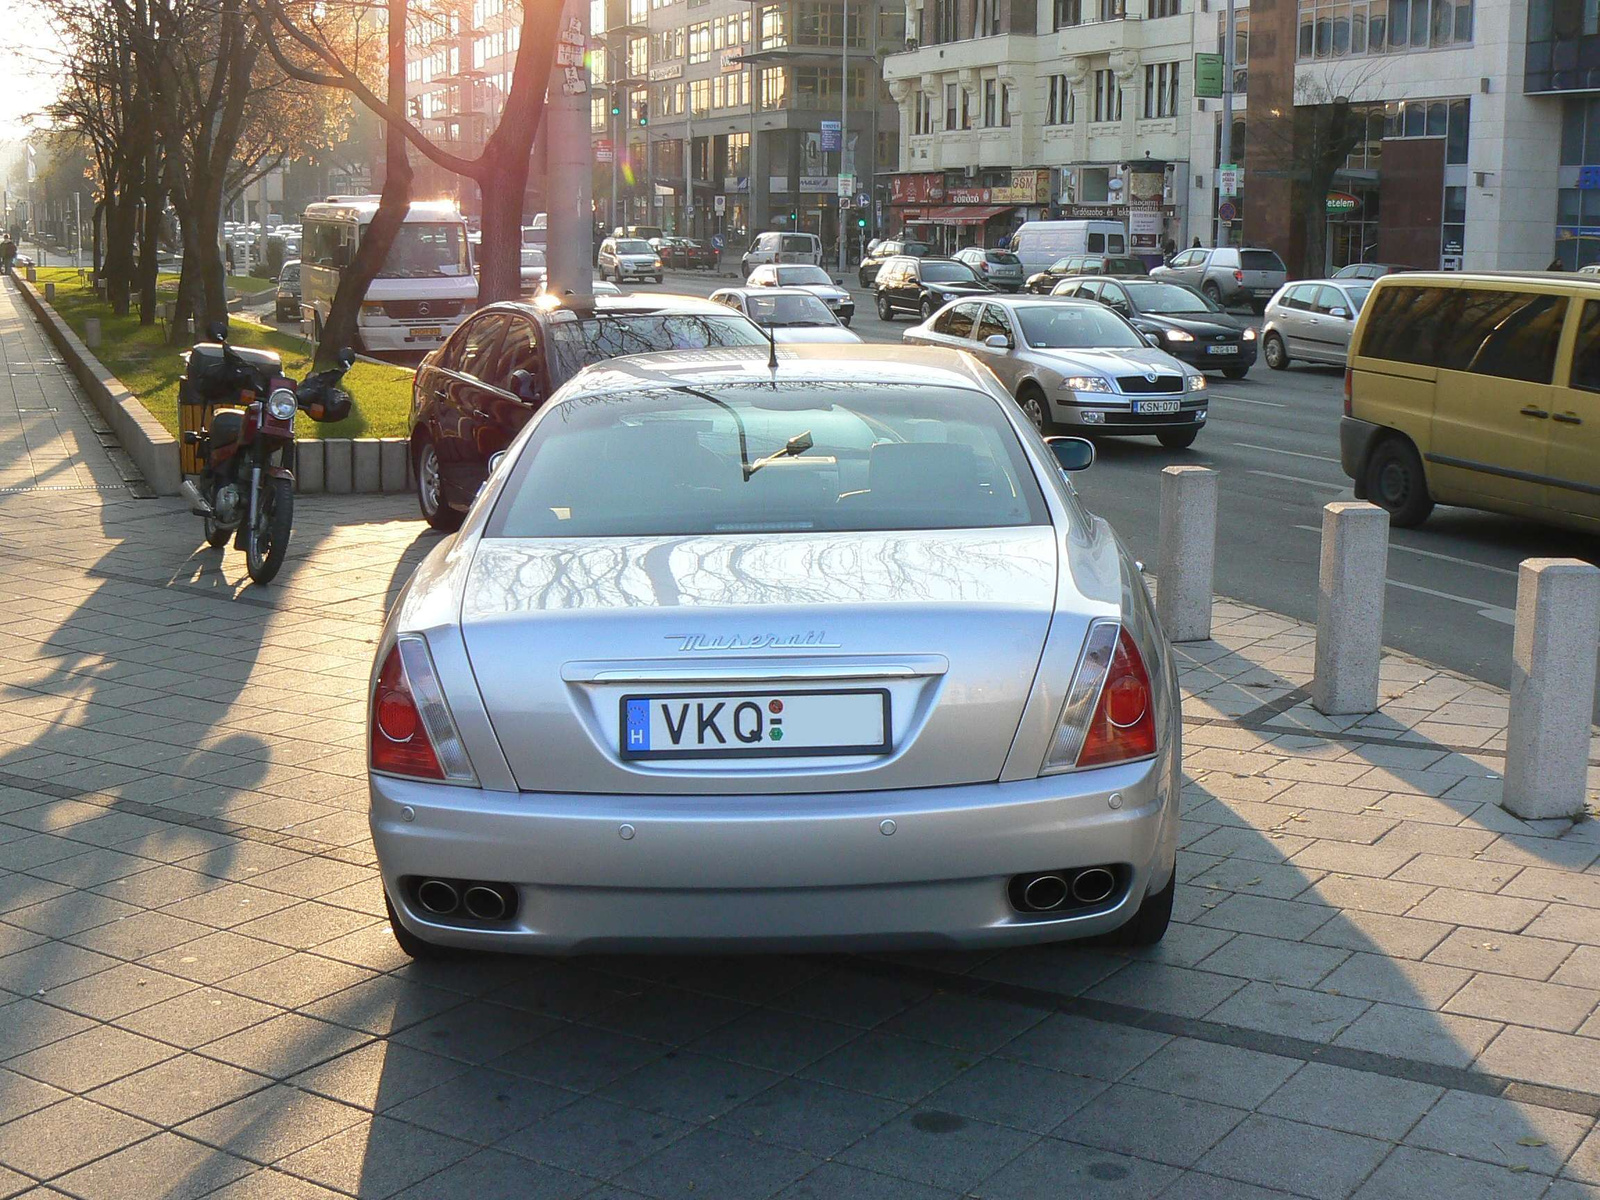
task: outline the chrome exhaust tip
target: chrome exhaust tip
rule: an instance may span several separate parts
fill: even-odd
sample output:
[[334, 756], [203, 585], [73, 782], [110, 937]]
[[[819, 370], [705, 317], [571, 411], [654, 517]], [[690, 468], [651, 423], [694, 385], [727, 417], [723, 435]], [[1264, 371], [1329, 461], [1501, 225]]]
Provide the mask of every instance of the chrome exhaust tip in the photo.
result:
[[468, 887], [462, 898], [463, 907], [468, 915], [476, 919], [486, 921], [497, 921], [505, 918], [508, 908], [505, 897], [496, 889], [481, 884]]
[[1101, 867], [1094, 867], [1078, 872], [1072, 881], [1071, 890], [1072, 898], [1080, 903], [1091, 904], [1100, 902], [1108, 898], [1115, 891], [1116, 879], [1112, 872]]
[[211, 517], [215, 515], [212, 507], [200, 493], [193, 480], [186, 479], [182, 482], [180, 490], [182, 495], [190, 503], [190, 510], [192, 514], [204, 517]]
[[1028, 881], [1023, 890], [1023, 899], [1026, 906], [1032, 911], [1049, 911], [1059, 907], [1067, 900], [1069, 893], [1068, 884], [1060, 875], [1048, 874], [1038, 876]]
[[441, 916], [448, 915], [456, 911], [461, 900], [455, 886], [441, 880], [429, 879], [422, 882], [416, 887], [416, 895], [418, 903], [429, 912]]

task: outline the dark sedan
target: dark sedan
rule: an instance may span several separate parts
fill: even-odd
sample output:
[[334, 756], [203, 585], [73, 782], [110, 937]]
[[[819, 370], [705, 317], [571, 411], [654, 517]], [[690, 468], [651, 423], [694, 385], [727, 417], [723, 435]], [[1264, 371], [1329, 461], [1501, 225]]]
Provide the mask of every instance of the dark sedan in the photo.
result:
[[1115, 279], [1099, 277], [1066, 280], [1053, 293], [1095, 299], [1128, 318], [1141, 332], [1158, 334], [1166, 351], [1188, 364], [1206, 370], [1219, 370], [1230, 379], [1243, 379], [1257, 358], [1257, 331], [1234, 318], [1201, 293], [1183, 285], [1151, 279]]
[[768, 340], [748, 318], [721, 305], [694, 298], [655, 295], [595, 297], [591, 306], [579, 307], [545, 297], [534, 303], [496, 303], [479, 310], [423, 361], [415, 375], [410, 426], [412, 460], [421, 515], [436, 529], [456, 529], [487, 475], [490, 456], [507, 448], [519, 431], [556, 390], [585, 366], [626, 355], [731, 346], [768, 346]]
[[1109, 275], [1147, 275], [1146, 264], [1138, 257], [1097, 254], [1063, 256], [1045, 270], [1029, 276], [1024, 285], [1024, 290], [1037, 294], [1050, 294], [1062, 280], [1080, 276]]

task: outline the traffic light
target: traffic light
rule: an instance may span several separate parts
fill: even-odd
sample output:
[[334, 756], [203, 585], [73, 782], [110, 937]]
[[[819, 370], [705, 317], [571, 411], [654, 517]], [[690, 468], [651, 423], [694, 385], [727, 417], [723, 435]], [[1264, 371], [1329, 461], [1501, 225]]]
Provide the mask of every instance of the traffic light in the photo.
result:
[[856, 223], [859, 229], [865, 229], [867, 224], [867, 219], [863, 216], [858, 216]]
[[636, 116], [638, 125], [643, 126], [648, 126], [648, 106], [647, 102], [640, 102], [636, 108]]
[[408, 106], [410, 115], [413, 119], [418, 120], [422, 119], [423, 114], [422, 107], [422, 101], [420, 97], [413, 97], [408, 102]]
[[613, 91], [611, 95], [611, 106], [610, 111], [612, 117], [617, 117], [622, 115], [622, 102], [620, 92]]

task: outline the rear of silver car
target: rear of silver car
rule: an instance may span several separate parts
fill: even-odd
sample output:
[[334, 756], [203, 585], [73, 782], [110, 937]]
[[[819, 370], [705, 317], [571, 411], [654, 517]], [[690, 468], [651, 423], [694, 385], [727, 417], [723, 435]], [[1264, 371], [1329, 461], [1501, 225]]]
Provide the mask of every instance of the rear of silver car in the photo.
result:
[[[508, 537], [490, 516], [505, 490], [525, 483], [510, 467], [496, 474], [456, 543], [425, 561], [390, 618], [374, 670], [372, 829], [387, 891], [403, 927], [432, 944], [544, 952], [656, 949], [962, 947], [1051, 940], [1116, 930], [1171, 881], [1177, 823], [1179, 720], [1175, 671], [1139, 576], [1106, 525], [1087, 518], [1031, 433], [1006, 416], [1042, 486], [1049, 520], [995, 528], [588, 538]], [[895, 456], [916, 475], [957, 458], [939, 444]], [[1143, 675], [1149, 709], [1117, 713], [1133, 662]], [[397, 755], [387, 732], [433, 748], [432, 765]], [[777, 468], [772, 486], [798, 487], [803, 473]], [[1117, 747], [1136, 720], [1152, 741]]]

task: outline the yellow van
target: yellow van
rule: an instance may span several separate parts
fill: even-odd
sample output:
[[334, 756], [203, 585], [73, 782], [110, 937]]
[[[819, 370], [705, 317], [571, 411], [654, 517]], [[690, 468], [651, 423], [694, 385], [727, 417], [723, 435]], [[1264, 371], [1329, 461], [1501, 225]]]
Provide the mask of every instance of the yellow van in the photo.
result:
[[1426, 519], [1436, 502], [1502, 512], [1600, 531], [1600, 277], [1557, 273], [1500, 274], [1408, 273], [1377, 279], [1352, 337], [1340, 434], [1342, 468], [1353, 479], [1355, 495], [1387, 508], [1395, 525], [1416, 526]]

